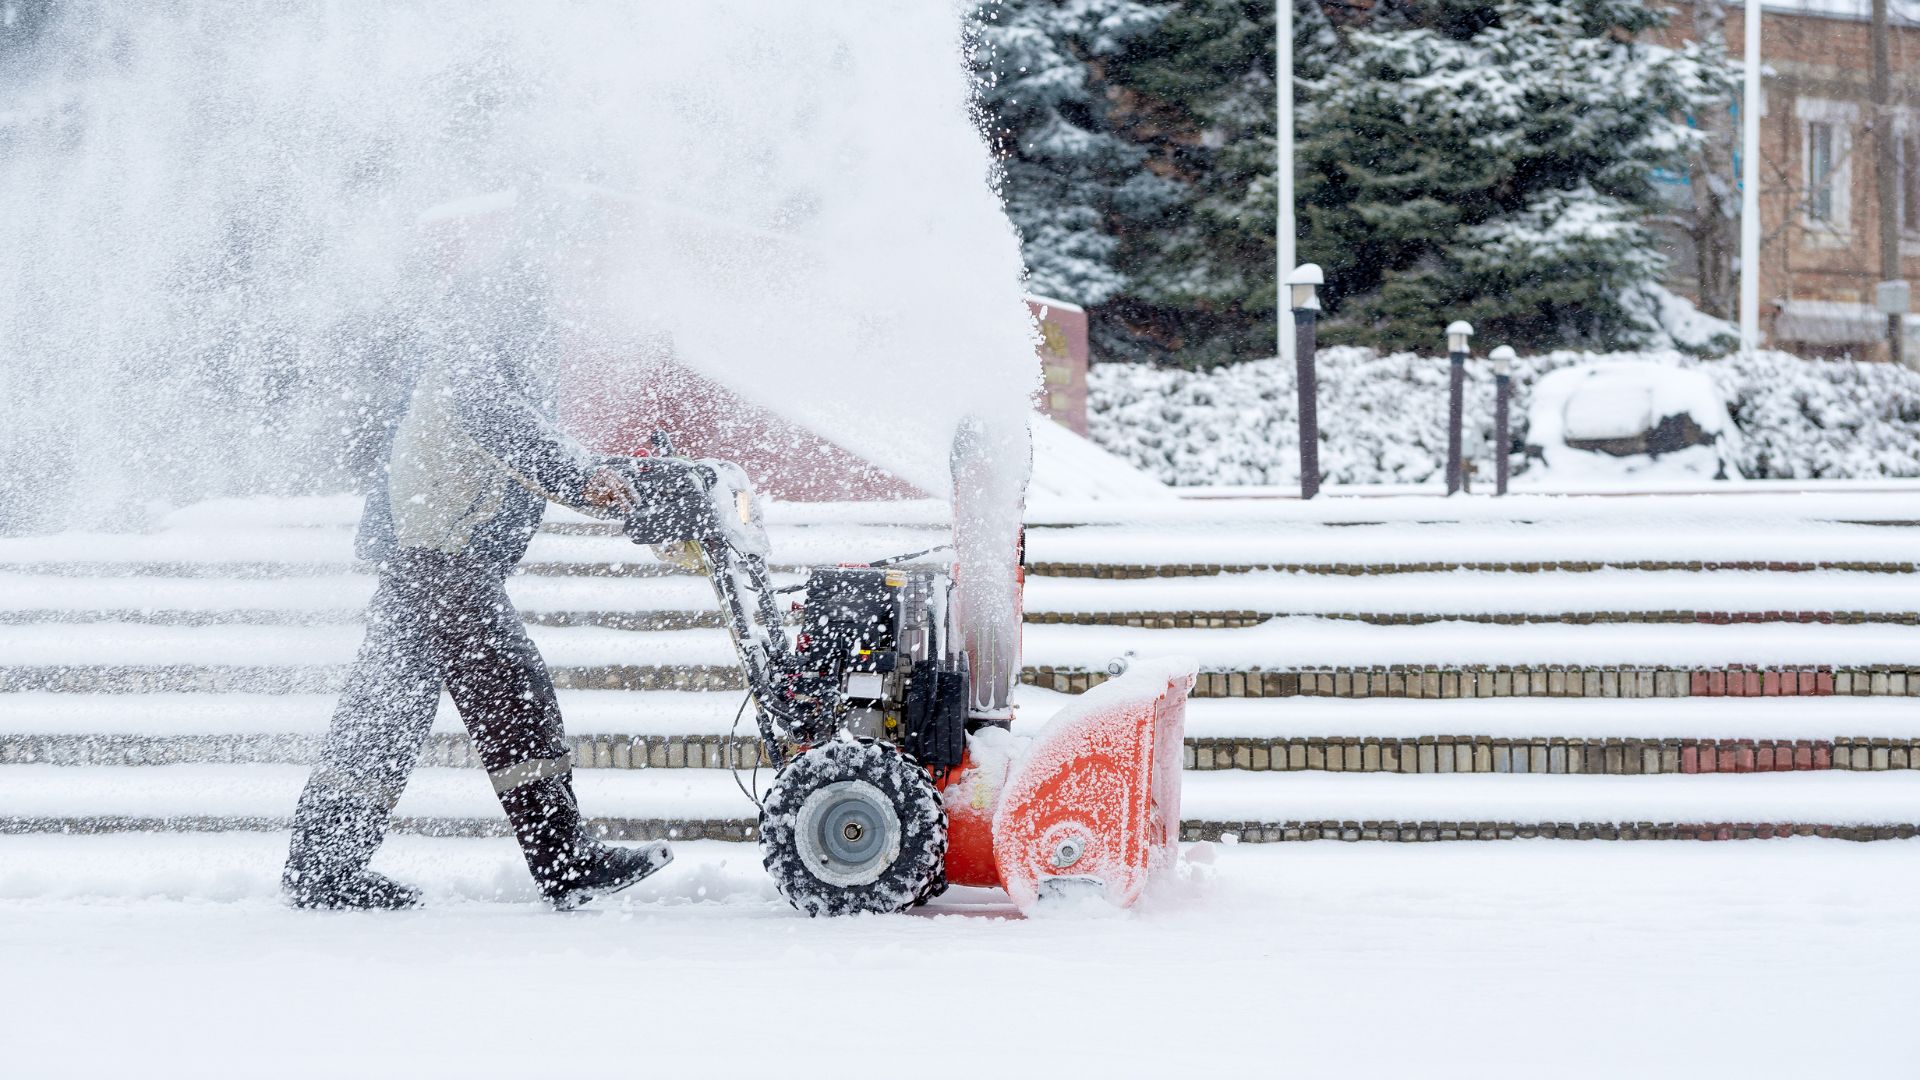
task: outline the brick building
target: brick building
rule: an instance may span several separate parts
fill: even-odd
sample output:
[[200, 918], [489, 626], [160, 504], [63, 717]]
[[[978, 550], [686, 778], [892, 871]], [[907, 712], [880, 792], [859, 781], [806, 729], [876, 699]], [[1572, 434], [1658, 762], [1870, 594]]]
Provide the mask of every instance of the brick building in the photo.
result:
[[[1878, 131], [1871, 91], [1874, 52], [1869, 0], [1765, 0], [1762, 29], [1763, 77], [1761, 129], [1761, 326], [1768, 345], [1810, 354], [1885, 358], [1886, 320], [1874, 308], [1876, 283], [1880, 280], [1880, 214], [1875, 173]], [[1897, 154], [1896, 205], [1888, 210], [1900, 219], [1900, 277], [1910, 281], [1920, 277], [1920, 71], [1920, 1], [1890, 0], [1891, 125]], [[1667, 37], [1671, 43], [1712, 35], [1715, 16], [1724, 18], [1724, 39], [1737, 60], [1744, 40], [1744, 3], [1725, 3], [1718, 13], [1704, 10], [1715, 0], [1680, 1]], [[1713, 306], [1703, 290], [1731, 299], [1700, 260], [1701, 231], [1669, 228], [1675, 288]], [[1706, 118], [1709, 131], [1727, 136], [1724, 158], [1703, 160], [1692, 178], [1673, 178], [1674, 205], [1682, 221], [1696, 206], [1701, 168], [1734, 162], [1738, 136], [1737, 102], [1731, 102], [1727, 118]], [[1730, 175], [1727, 194], [1737, 213], [1722, 236], [1705, 242], [1723, 245], [1721, 263], [1730, 267], [1738, 245], [1737, 192]], [[1908, 318], [1908, 361], [1920, 357], [1920, 318]]]

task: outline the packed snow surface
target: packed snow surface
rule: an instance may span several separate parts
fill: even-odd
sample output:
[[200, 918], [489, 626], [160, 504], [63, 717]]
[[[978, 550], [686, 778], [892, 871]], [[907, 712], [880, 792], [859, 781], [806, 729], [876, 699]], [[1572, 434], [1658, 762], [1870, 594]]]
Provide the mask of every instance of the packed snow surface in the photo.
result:
[[[400, 914], [295, 913], [274, 899], [283, 835], [0, 837], [0, 1014], [7, 1016], [7, 1072], [24, 1077], [409, 1076], [531, 1075], [557, 1067], [585, 1076], [841, 1077], [852, 1060], [895, 1063], [916, 1077], [977, 1079], [983, 1075], [1426, 1077], [1911, 1077], [1906, 1041], [1920, 940], [1911, 906], [1920, 884], [1914, 841], [1858, 845], [1808, 839], [1736, 844], [1507, 842], [1501, 844], [1200, 846], [1187, 879], [1161, 883], [1135, 910], [1105, 919], [1077, 909], [1020, 919], [997, 893], [958, 889], [913, 915], [810, 921], [780, 902], [748, 846], [681, 843], [675, 864], [621, 898], [560, 916], [541, 909], [510, 841], [392, 839], [375, 865], [424, 887], [429, 906]], [[874, 1002], [877, 994], [906, 1009], [973, 1011], [933, 1035], [925, 1024], [863, 1023], [853, 1051], [843, 1027], [794, 1014], [796, 1003]]]

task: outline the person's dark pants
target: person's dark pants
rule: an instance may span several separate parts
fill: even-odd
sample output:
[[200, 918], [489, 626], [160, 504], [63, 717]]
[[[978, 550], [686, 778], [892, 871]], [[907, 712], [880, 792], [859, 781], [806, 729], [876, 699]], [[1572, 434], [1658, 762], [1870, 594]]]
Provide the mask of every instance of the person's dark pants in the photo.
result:
[[503, 586], [508, 567], [424, 549], [403, 549], [381, 565], [378, 587], [368, 610], [366, 635], [335, 712], [316, 766], [297, 807], [288, 870], [328, 878], [359, 873], [377, 848], [432, 727], [442, 685], [449, 691], [539, 880], [546, 856], [534, 849], [572, 840], [579, 823], [571, 792], [567, 748], [553, 683]]

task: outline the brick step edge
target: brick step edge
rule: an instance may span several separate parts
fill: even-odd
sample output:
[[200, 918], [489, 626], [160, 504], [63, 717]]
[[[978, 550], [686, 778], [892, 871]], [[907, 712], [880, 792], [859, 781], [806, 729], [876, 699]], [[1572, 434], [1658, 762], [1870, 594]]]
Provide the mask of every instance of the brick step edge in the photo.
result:
[[[1886, 665], [1689, 668], [1542, 665], [1435, 667], [1396, 665], [1391, 667], [1256, 669], [1200, 672], [1193, 697], [1380, 697], [1422, 699], [1488, 697], [1672, 698], [1706, 696], [1920, 696], [1920, 667]], [[338, 693], [344, 682], [346, 665], [188, 665], [0, 666], [0, 692], [49, 691], [120, 694], [174, 692]], [[742, 691], [745, 681], [735, 665], [554, 666], [549, 671], [559, 689]], [[1074, 667], [1038, 666], [1024, 669], [1022, 683], [1067, 693], [1081, 693], [1107, 680], [1106, 672]]]
[[[149, 833], [288, 832], [291, 828], [291, 816], [235, 816], [189, 815], [155, 817], [119, 815], [13, 816], [0, 816], [0, 835]], [[594, 818], [586, 820], [586, 828], [598, 838], [616, 840], [694, 840], [757, 841], [758, 823], [750, 819], [662, 819]], [[504, 817], [482, 819], [395, 817], [388, 832], [435, 837], [484, 838], [513, 835]]]
[[1448, 572], [1463, 570], [1518, 573], [1587, 572], [1615, 569], [1655, 571], [1710, 571], [1721, 570], [1795, 572], [1830, 570], [1864, 573], [1914, 574], [1917, 563], [1904, 561], [1822, 561], [1550, 560], [1546, 561], [1455, 561], [1408, 563], [1191, 563], [1143, 564], [1030, 562], [1025, 569], [1030, 576], [1046, 577], [1128, 579], [1171, 577], [1195, 577], [1254, 572], [1280, 572], [1356, 576]]
[[[1357, 622], [1387, 626], [1416, 626], [1450, 623], [1497, 625], [1743, 625], [1756, 624], [1891, 625], [1920, 626], [1920, 612], [1814, 611], [1579, 611], [1536, 613], [1277, 612], [1184, 610], [1178, 611], [1024, 612], [1027, 625], [1120, 626], [1155, 629], [1249, 628], [1283, 617]], [[0, 611], [0, 625], [70, 625], [116, 623], [194, 627], [217, 626], [338, 626], [362, 624], [360, 609], [308, 610], [238, 608], [221, 610], [127, 609], [21, 609]], [[592, 627], [643, 632], [723, 627], [717, 610], [662, 610], [638, 611], [527, 611], [520, 614], [528, 625], [551, 627]], [[797, 614], [787, 621], [798, 624]]]
[[1492, 773], [1642, 775], [1808, 771], [1882, 771], [1920, 768], [1920, 740], [1856, 737], [1819, 740], [1558, 738], [1501, 738], [1481, 736], [1428, 736], [1416, 738], [1355, 737], [1187, 740], [1183, 764], [1187, 770], [1310, 771], [1419, 774], [1426, 773]]
[[1274, 843], [1318, 840], [1404, 842], [1530, 840], [1534, 839], [1636, 841], [1670, 840], [1725, 841], [1814, 837], [1862, 842], [1912, 839], [1920, 830], [1915, 824], [1728, 823], [1582, 822], [1320, 821], [1253, 822], [1183, 821], [1180, 838], [1185, 842], [1230, 840], [1237, 843]]
[[[371, 564], [352, 561], [279, 561], [256, 559], [202, 561], [130, 560], [96, 560], [0, 562], [0, 573], [49, 576], [114, 578], [149, 577], [248, 579], [302, 578], [372, 573]], [[558, 562], [532, 561], [519, 564], [512, 572], [516, 575], [576, 577], [651, 577], [690, 576], [690, 572], [668, 564], [656, 563], [639, 551], [634, 562]], [[781, 563], [767, 567], [773, 575], [804, 573], [808, 565]]]
[[[1911, 840], [1920, 829], [1916, 824], [1733, 823], [1349, 821], [1302, 821], [1264, 822], [1188, 820], [1181, 823], [1182, 842], [1275, 843], [1320, 840], [1414, 842], [1552, 839], [1573, 840], [1758, 840], [1798, 836], [1857, 841]], [[0, 816], [0, 835], [94, 835], [120, 833], [284, 832], [290, 828], [290, 818], [203, 816], [147, 817], [105, 815], [44, 817]], [[613, 840], [709, 840], [755, 843], [759, 838], [757, 822], [747, 819], [658, 819], [600, 818], [588, 820], [588, 829], [599, 838]], [[390, 832], [435, 837], [505, 837], [511, 835], [504, 819], [395, 818]]]
[[[1681, 668], [1535, 665], [1438, 667], [1397, 665], [1384, 667], [1219, 671], [1201, 671], [1191, 694], [1195, 697], [1314, 697], [1437, 699], [1504, 697], [1640, 698], [1798, 696], [1920, 696], [1920, 667], [1883, 665]], [[1040, 665], [1023, 671], [1022, 683], [1066, 693], [1081, 693], [1107, 680], [1105, 671]]]
[[1278, 618], [1301, 618], [1360, 622], [1375, 625], [1403, 626], [1461, 623], [1500, 625], [1640, 625], [1743, 625], [1747, 624], [1920, 625], [1920, 612], [1809, 611], [1664, 611], [1576, 611], [1534, 614], [1494, 613], [1463, 614], [1374, 612], [1138, 611], [1108, 612], [1025, 612], [1024, 621], [1030, 625], [1092, 625], [1163, 629], [1234, 628], [1254, 627]]
[[[0, 611], [0, 625], [77, 625], [97, 623], [121, 623], [189, 627], [226, 626], [339, 626], [364, 624], [363, 609], [355, 607], [326, 610], [243, 608], [214, 610], [132, 609], [19, 609]], [[638, 631], [678, 630], [723, 627], [719, 611], [685, 610], [615, 611], [524, 611], [519, 613], [527, 625], [555, 627], [593, 627]]]
[[[0, 735], [0, 765], [42, 764], [66, 767], [109, 766], [315, 764], [324, 736], [317, 734], [268, 733], [207, 735], [35, 734]], [[757, 736], [580, 735], [567, 736], [572, 767], [626, 769], [771, 769], [772, 764]], [[481, 767], [470, 737], [463, 733], [434, 733], [426, 741], [418, 765], [429, 767]]]
[[[1183, 766], [1189, 770], [1636, 775], [1805, 771], [1878, 771], [1920, 769], [1920, 740], [1848, 737], [1825, 740], [1547, 738], [1502, 738], [1458, 735], [1409, 738], [1337, 737], [1311, 738], [1190, 738], [1185, 742]], [[0, 765], [44, 764], [64, 767], [275, 764], [312, 765], [323, 736], [300, 734], [224, 735], [77, 735], [0, 735]], [[574, 768], [771, 769], [771, 762], [754, 736], [650, 736], [581, 734], [568, 737]], [[428, 739], [419, 764], [434, 767], [480, 767], [468, 735], [439, 732]]]
[[[1277, 562], [1139, 564], [1030, 562], [1025, 569], [1030, 576], [1105, 579], [1181, 578], [1257, 572], [1286, 572], [1342, 576], [1362, 576], [1448, 572], [1464, 570], [1511, 573], [1577, 573], [1614, 569], [1652, 571], [1706, 571], [1725, 570], [1785, 572], [1835, 571], [1884, 574], [1913, 574], [1920, 566], [1910, 561], [1848, 560], [1788, 561], [1586, 560], [1551, 560], [1543, 561], [1460, 561], [1405, 563], [1299, 563]], [[262, 579], [337, 575], [368, 572], [366, 565], [352, 562], [277, 562], [268, 560], [244, 559], [230, 561], [200, 562], [133, 560], [0, 562], [0, 573], [82, 577], [158, 577]], [[648, 577], [685, 575], [687, 571], [650, 561], [622, 562], [529, 562], [521, 564], [514, 573], [544, 576]], [[801, 564], [779, 564], [768, 567], [775, 574], [800, 573], [810, 568]]]
[[[177, 665], [89, 665], [0, 667], [0, 692], [41, 691], [122, 694], [174, 692], [339, 693], [344, 684], [348, 665]], [[745, 691], [743, 674], [735, 665], [606, 665], [602, 666], [553, 666], [548, 669], [557, 689], [671, 690], [688, 691]]]

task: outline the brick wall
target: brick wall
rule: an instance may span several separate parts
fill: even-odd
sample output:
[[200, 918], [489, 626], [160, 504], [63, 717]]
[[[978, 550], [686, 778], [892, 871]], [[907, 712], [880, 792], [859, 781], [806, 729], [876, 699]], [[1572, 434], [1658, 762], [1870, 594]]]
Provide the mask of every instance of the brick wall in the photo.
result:
[[[1879, 214], [1874, 173], [1875, 138], [1870, 91], [1872, 44], [1867, 0], [1856, 0], [1859, 17], [1845, 17], [1769, 4], [1762, 23], [1762, 51], [1765, 64], [1761, 137], [1762, 303], [1768, 306], [1762, 329], [1773, 330], [1777, 300], [1807, 300], [1872, 305], [1879, 275]], [[1840, 181], [1834, 194], [1844, 207], [1843, 219], [1830, 227], [1813, 226], [1807, 219], [1808, 123], [1829, 123], [1842, 145], [1835, 157]], [[1920, 28], [1902, 25], [1897, 4], [1889, 44], [1895, 112], [1920, 128]], [[1679, 3], [1671, 26], [1660, 37], [1670, 45], [1693, 39], [1692, 4]], [[1738, 60], [1744, 43], [1744, 4], [1728, 7], [1724, 34], [1731, 54]], [[1920, 231], [1902, 242], [1901, 273], [1909, 281], [1920, 277]], [[1675, 284], [1686, 292], [1691, 278], [1690, 253], [1675, 251]], [[1884, 348], [1812, 348], [1809, 353], [1849, 351], [1858, 356], [1884, 356]]]

